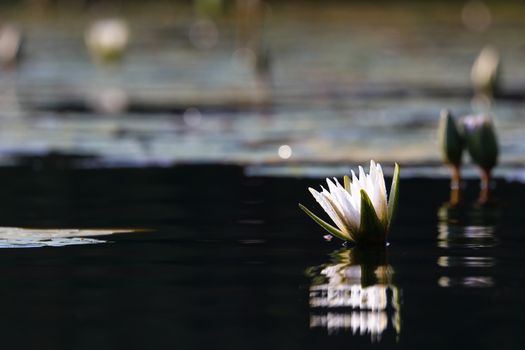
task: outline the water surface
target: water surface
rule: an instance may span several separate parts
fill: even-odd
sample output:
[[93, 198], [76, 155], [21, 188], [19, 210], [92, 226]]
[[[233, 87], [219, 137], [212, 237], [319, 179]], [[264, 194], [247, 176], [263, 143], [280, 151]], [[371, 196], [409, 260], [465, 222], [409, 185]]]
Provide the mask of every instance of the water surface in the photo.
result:
[[2, 316], [0, 322], [3, 345], [7, 348], [104, 349], [127, 348], [296, 348], [311, 349], [337, 347], [368, 348], [514, 348], [524, 342], [522, 301], [524, 280], [521, 227], [524, 221], [520, 204], [525, 192], [523, 184], [498, 180], [495, 206], [480, 209], [474, 205], [478, 183], [469, 180], [466, 196], [468, 205], [456, 210], [447, 205], [447, 180], [416, 179], [402, 180], [399, 217], [392, 231], [390, 246], [373, 252], [342, 247], [338, 241], [326, 242], [321, 231], [297, 207], [297, 201], [319, 211], [306, 189], [321, 182], [317, 179], [246, 177], [240, 167], [197, 166], [139, 169], [77, 169], [46, 167], [35, 169], [34, 165], [0, 169], [2, 207], [0, 211], [0, 225], [45, 228], [108, 228], [131, 227], [148, 228], [154, 231], [107, 236], [103, 244], [0, 250]]

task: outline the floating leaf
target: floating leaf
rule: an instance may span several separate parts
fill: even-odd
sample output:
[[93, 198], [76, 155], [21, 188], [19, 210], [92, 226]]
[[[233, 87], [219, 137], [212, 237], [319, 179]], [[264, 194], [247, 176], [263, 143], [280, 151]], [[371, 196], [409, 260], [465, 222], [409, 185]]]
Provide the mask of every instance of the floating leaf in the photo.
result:
[[55, 247], [73, 245], [106, 243], [102, 240], [84, 237], [105, 236], [121, 233], [137, 232], [144, 230], [126, 229], [35, 229], [12, 227], [0, 227], [0, 248], [29, 248], [50, 246]]

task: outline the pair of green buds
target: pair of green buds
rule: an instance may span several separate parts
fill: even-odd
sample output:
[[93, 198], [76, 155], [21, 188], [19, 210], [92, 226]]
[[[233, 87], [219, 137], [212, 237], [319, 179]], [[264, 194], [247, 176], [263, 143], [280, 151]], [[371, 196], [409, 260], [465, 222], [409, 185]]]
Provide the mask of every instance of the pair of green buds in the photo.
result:
[[499, 150], [497, 138], [495, 129], [490, 117], [483, 115], [473, 115], [462, 117], [459, 124], [449, 111], [445, 109], [441, 111], [439, 127], [439, 136], [441, 147], [443, 161], [451, 167], [452, 173], [452, 181], [451, 185], [452, 189], [458, 189], [461, 180], [460, 173], [460, 168], [462, 164], [463, 152], [466, 148], [472, 160], [480, 169], [481, 184], [482, 192], [480, 196], [480, 201], [484, 202], [488, 201], [489, 185], [492, 170], [496, 165], [498, 160]]

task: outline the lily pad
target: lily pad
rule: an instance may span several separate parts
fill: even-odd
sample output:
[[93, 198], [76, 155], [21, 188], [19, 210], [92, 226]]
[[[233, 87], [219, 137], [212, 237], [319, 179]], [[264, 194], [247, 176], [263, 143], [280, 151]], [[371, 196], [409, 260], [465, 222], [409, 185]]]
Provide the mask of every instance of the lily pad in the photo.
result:
[[39, 229], [29, 228], [7, 227], [0, 227], [0, 248], [25, 248], [48, 247], [59, 247], [72, 245], [95, 244], [105, 243], [108, 241], [85, 237], [104, 236], [123, 233], [137, 232], [137, 229]]

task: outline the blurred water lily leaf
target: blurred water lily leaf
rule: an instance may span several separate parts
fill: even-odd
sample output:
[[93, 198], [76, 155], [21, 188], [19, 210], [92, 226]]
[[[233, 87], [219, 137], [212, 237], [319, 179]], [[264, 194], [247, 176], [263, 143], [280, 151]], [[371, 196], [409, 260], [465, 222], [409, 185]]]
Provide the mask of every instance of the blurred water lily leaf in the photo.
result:
[[26, 248], [50, 246], [54, 247], [71, 245], [104, 243], [107, 241], [85, 237], [107, 236], [115, 234], [135, 232], [144, 230], [128, 229], [42, 229], [10, 227], [0, 227], [0, 248]]

